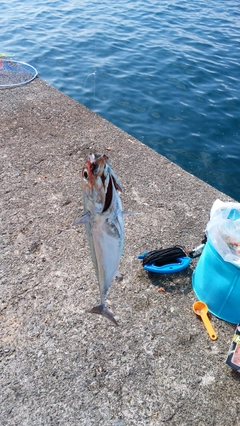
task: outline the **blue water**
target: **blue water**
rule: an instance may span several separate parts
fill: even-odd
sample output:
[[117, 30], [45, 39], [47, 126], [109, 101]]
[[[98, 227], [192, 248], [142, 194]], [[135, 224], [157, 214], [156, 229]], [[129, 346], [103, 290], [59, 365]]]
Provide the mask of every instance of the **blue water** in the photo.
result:
[[1, 32], [0, 52], [10, 57], [27, 62], [36, 67], [40, 77], [104, 117], [193, 174], [240, 201], [240, 9], [239, 0], [200, 0], [196, 1], [176, 0], [121, 0], [117, 2], [106, 0], [67, 0], [51, 1], [33, 0], [29, 1], [3, 0], [1, 4], [0, 24]]

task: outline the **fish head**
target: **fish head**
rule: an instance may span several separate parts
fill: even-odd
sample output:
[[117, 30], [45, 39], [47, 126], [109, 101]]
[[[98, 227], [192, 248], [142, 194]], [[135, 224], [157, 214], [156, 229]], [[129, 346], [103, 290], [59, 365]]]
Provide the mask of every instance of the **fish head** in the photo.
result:
[[103, 213], [108, 209], [111, 204], [114, 190], [121, 192], [121, 188], [119, 183], [109, 164], [108, 158], [105, 154], [98, 156], [92, 153], [88, 155], [87, 160], [83, 168], [82, 173], [82, 185], [84, 197], [84, 205], [85, 211], [89, 211], [93, 214], [99, 214]]

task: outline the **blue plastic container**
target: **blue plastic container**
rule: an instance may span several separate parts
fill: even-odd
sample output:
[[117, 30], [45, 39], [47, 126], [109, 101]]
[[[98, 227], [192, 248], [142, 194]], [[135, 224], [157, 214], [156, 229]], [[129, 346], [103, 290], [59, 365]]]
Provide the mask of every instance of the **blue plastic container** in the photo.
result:
[[221, 319], [236, 324], [240, 323], [240, 268], [230, 263], [223, 260], [208, 240], [201, 255], [193, 275], [192, 282], [194, 291], [198, 299], [204, 302], [208, 305], [209, 311]]

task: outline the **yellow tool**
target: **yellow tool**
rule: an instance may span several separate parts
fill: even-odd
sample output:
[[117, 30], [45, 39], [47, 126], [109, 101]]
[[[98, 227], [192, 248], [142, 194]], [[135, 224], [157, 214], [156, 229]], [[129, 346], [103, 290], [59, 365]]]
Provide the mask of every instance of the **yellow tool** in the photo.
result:
[[203, 302], [202, 301], [198, 301], [193, 304], [193, 309], [195, 313], [201, 317], [206, 329], [207, 329], [209, 335], [212, 340], [216, 340], [217, 339], [217, 335], [211, 323], [207, 314], [208, 310], [208, 306]]

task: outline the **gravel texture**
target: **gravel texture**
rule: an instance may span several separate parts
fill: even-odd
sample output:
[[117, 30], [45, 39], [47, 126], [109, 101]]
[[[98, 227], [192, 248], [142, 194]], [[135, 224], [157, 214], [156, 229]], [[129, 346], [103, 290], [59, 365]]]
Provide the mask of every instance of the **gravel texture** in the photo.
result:
[[[168, 275], [153, 275], [144, 271], [137, 255], [144, 251], [180, 244], [192, 249], [201, 243], [211, 207], [216, 198], [230, 200], [227, 196], [194, 177], [130, 136], [38, 78], [31, 83], [18, 88], [0, 91], [1, 108], [0, 113], [1, 178], [0, 327], [0, 425], [29, 426], [137, 426], [170, 425], [179, 426], [240, 425], [239, 375], [224, 363], [236, 327], [213, 316], [211, 320], [218, 334], [218, 340], [210, 341], [201, 321], [192, 311], [192, 304], [196, 299], [190, 280], [197, 261], [193, 260], [184, 272]], [[99, 292], [83, 225], [74, 228], [73, 222], [82, 214], [81, 172], [86, 156], [90, 151], [108, 154], [113, 168], [123, 187], [122, 201], [125, 210], [140, 213], [125, 218], [125, 245], [120, 267], [123, 278], [114, 280], [108, 294], [108, 304], [120, 326], [115, 328], [107, 319], [86, 312], [99, 302]]]

